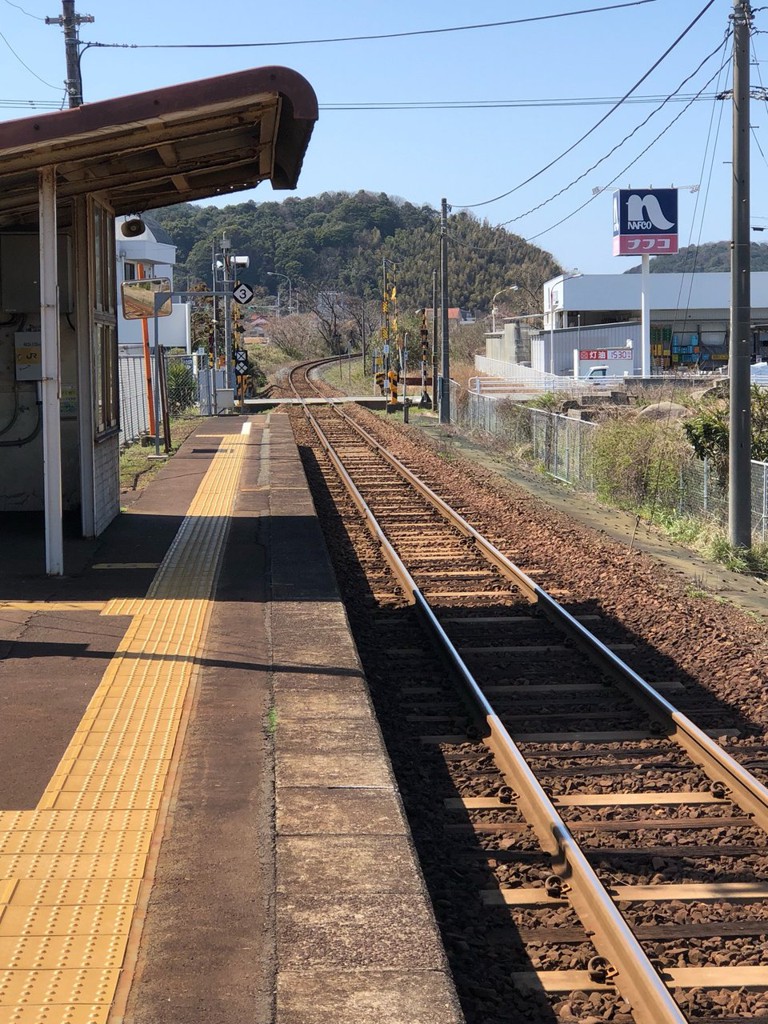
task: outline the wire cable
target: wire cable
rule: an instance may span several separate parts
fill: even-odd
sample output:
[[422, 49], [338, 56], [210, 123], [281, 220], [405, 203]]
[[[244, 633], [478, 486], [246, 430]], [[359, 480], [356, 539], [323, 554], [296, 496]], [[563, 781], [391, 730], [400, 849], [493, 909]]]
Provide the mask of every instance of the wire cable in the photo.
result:
[[[693, 97], [678, 113], [633, 160], [614, 176], [605, 188], [609, 187], [614, 184], [668, 132], [694, 102]], [[555, 223], [531, 236], [523, 239], [529, 243], [553, 230], [573, 217], [596, 199], [606, 189], [602, 189], [597, 193], [592, 195], [575, 209]], [[495, 252], [492, 248], [474, 246], [464, 241], [451, 232], [451, 240], [465, 247], [480, 252]], [[702, 87], [698, 95], [703, 93], [731, 62], [730, 54], [717, 71]], [[505, 227], [506, 222], [495, 226], [500, 230]]]
[[[725, 46], [731, 33], [727, 32], [721, 44], [699, 63], [695, 70], [682, 81], [676, 90], [667, 97], [637, 125], [605, 154], [577, 177], [547, 199], [541, 202], [524, 213], [501, 223], [505, 226], [522, 219], [542, 208], [566, 192], [609, 158], [651, 120], [684, 85], [700, 71], [703, 66]], [[692, 102], [699, 97], [691, 97]]]
[[[752, 51], [752, 61], [757, 67], [758, 78], [763, 92], [762, 99], [768, 111], [768, 96], [763, 85], [760, 67], [760, 62], [758, 61], [754, 43], [754, 38], [755, 32], [753, 31], [750, 42]], [[753, 138], [764, 161], [768, 166], [768, 161], [760, 143], [760, 141], [754, 127], [750, 126], [750, 130]]]
[[34, 100], [30, 99], [24, 100], [20, 100], [0, 99], [0, 108], [7, 109], [40, 109], [57, 110], [61, 107], [59, 101], [41, 100]]
[[181, 44], [155, 44], [91, 43], [93, 47], [143, 49], [150, 48], [173, 49], [211, 49], [222, 48], [227, 49], [305, 45], [380, 40], [423, 36], [503, 27], [558, 19], [586, 14], [599, 13], [658, 2], [658, 0], [629, 0], [627, 2], [548, 15], [542, 15], [502, 21], [441, 28], [353, 36], [260, 42]]
[[[663, 137], [691, 106], [693, 101], [690, 101], [656, 137], [628, 164], [617, 174], [613, 177], [608, 187], [613, 184], [627, 172], [639, 160]], [[598, 195], [592, 195], [589, 199], [569, 214], [551, 226], [525, 239], [529, 242], [546, 234], [568, 220], [596, 199]], [[722, 66], [703, 87], [708, 87], [722, 71]]]
[[7, 5], [15, 8], [20, 11], [27, 16], [36, 20], [44, 22], [47, 20], [44, 17], [38, 16], [29, 12], [19, 5], [8, 0], [3, 0]]
[[[617, 97], [556, 97], [554, 98], [502, 100], [408, 101], [379, 101], [324, 103], [319, 104], [319, 109], [326, 111], [403, 111], [471, 109], [508, 109], [591, 106], [615, 104]], [[715, 95], [693, 96], [689, 94], [675, 95], [667, 97], [662, 95], [630, 97], [626, 102], [634, 104], [657, 103], [665, 99], [669, 102], [686, 102], [690, 99], [703, 100], [715, 99]]]
[[617, 110], [640, 86], [666, 58], [692, 29], [716, 0], [708, 0], [707, 4], [659, 58], [611, 109], [574, 143], [542, 168], [514, 187], [495, 197], [478, 203], [455, 205], [462, 209], [471, 209], [490, 204], [510, 195], [531, 182], [544, 173], [561, 160], [585, 140]]
[[13, 48], [3, 33], [0, 31], [0, 37], [13, 55], [25, 69], [43, 84], [57, 91], [61, 90], [63, 86], [56, 86], [48, 82], [41, 77], [27, 65], [19, 55]]

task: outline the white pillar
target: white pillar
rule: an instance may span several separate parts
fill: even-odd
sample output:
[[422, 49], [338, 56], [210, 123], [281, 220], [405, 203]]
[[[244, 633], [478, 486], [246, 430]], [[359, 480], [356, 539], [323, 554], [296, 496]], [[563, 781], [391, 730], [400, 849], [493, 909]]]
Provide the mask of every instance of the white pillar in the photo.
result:
[[63, 553], [60, 400], [60, 351], [57, 252], [56, 168], [50, 165], [39, 172], [40, 303], [41, 307], [41, 387], [45, 528], [46, 570], [49, 575], [63, 575]]
[[642, 271], [641, 276], [642, 280], [641, 301], [641, 360], [642, 374], [643, 378], [651, 376], [650, 316], [650, 273], [649, 266], [650, 258], [648, 254], [642, 254]]

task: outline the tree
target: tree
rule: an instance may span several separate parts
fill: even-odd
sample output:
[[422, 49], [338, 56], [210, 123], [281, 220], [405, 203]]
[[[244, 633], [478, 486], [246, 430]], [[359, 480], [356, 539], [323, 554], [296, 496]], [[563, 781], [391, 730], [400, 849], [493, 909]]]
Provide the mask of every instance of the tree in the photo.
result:
[[[191, 340], [193, 350], [203, 349], [207, 352], [213, 352], [214, 323], [213, 306], [213, 299], [207, 295], [191, 298]], [[196, 284], [191, 290], [195, 292], [201, 292], [208, 291], [205, 284]]]
[[265, 326], [265, 333], [271, 342], [283, 351], [288, 358], [298, 360], [320, 356], [326, 354], [326, 344], [318, 329], [318, 322], [313, 314], [309, 313], [271, 319]]
[[[350, 296], [381, 300], [381, 259], [386, 258], [398, 266], [398, 294], [401, 310], [432, 306], [432, 273], [439, 267], [439, 212], [426, 205], [419, 206], [386, 194], [361, 191], [354, 194], [329, 192], [304, 199], [290, 197], [281, 202], [249, 202], [218, 208], [182, 204], [153, 212], [158, 223], [167, 230], [178, 247], [177, 260], [179, 273], [211, 287], [211, 265], [223, 230], [229, 234], [236, 253], [250, 257], [250, 267], [238, 276], [255, 289], [261, 287], [274, 296], [279, 279], [268, 276], [270, 271], [289, 275], [297, 291], [299, 282], [316, 291], [333, 281], [333, 288]], [[450, 305], [485, 313], [490, 312], [491, 296], [506, 283], [518, 283], [535, 291], [561, 269], [551, 255], [501, 227], [492, 226], [464, 211], [449, 216], [450, 276]], [[506, 298], [512, 311], [532, 312], [522, 293]]]
[[[682, 423], [685, 433], [697, 456], [701, 459], [709, 458], [722, 487], [727, 485], [729, 473], [729, 404], [727, 400], [720, 399], [709, 402], [693, 417]], [[768, 460], [768, 391], [753, 384], [751, 391], [751, 458], [760, 461]]]

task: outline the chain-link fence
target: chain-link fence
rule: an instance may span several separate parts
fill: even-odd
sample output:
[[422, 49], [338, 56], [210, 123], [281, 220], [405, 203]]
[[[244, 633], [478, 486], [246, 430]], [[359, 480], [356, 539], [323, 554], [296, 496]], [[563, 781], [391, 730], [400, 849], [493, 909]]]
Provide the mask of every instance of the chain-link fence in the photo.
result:
[[[472, 393], [452, 381], [450, 407], [452, 420], [463, 432], [482, 434], [500, 444], [516, 458], [542, 468], [554, 477], [586, 491], [597, 492], [599, 485], [596, 468], [596, 443], [598, 424], [531, 407], [509, 398], [496, 398]], [[645, 500], [680, 513], [712, 521], [723, 527], [728, 523], [728, 496], [726, 487], [717, 478], [709, 462], [690, 457], [680, 465], [678, 484], [665, 488], [662, 498], [653, 478], [649, 479]], [[752, 535], [754, 543], [768, 543], [768, 463], [752, 461], [751, 468]], [[638, 496], [634, 493], [629, 500], [634, 501]]]
[[170, 420], [187, 412], [198, 412], [204, 415], [210, 415], [212, 388], [208, 379], [211, 372], [197, 356], [171, 354], [164, 352], [159, 382], [156, 378], [157, 365], [153, 357], [147, 364], [143, 355], [132, 351], [121, 350], [119, 356], [120, 417], [120, 442], [123, 447], [150, 433], [148, 392], [151, 390], [153, 408], [159, 398], [160, 421], [166, 408]]

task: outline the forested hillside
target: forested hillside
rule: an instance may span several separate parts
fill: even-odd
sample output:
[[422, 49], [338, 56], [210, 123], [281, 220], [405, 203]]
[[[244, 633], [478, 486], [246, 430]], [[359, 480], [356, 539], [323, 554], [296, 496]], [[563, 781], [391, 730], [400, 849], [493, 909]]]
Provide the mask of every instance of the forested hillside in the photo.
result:
[[[713, 242], [697, 246], [693, 245], [681, 248], [678, 254], [651, 258], [648, 265], [651, 273], [715, 272], [729, 272], [731, 264], [731, 243], [727, 241]], [[753, 272], [768, 271], [768, 244], [751, 243], [751, 268]], [[640, 273], [641, 267], [637, 265], [626, 273]]]
[[[250, 256], [250, 265], [238, 277], [255, 288], [257, 295], [275, 294], [282, 279], [268, 276], [269, 271], [289, 276], [294, 293], [341, 292], [365, 300], [380, 296], [383, 259], [387, 259], [390, 278], [396, 280], [399, 304], [403, 309], [432, 305], [433, 271], [439, 271], [439, 212], [428, 206], [418, 206], [390, 196], [362, 191], [355, 193], [328, 193], [304, 199], [290, 197], [280, 202], [247, 202], [221, 208], [183, 204], [151, 212], [153, 218], [167, 230], [178, 249], [177, 281], [183, 282], [186, 271], [189, 287], [200, 281], [210, 285], [213, 247], [225, 232], [236, 254]], [[448, 232], [450, 279], [449, 303], [481, 314], [489, 312], [493, 295], [510, 284], [519, 288], [505, 293], [505, 309], [524, 313], [540, 306], [541, 284], [561, 271], [551, 255], [511, 233], [461, 212], [449, 215]]]

